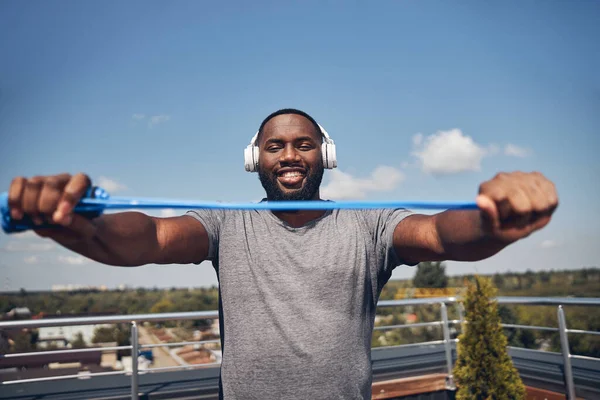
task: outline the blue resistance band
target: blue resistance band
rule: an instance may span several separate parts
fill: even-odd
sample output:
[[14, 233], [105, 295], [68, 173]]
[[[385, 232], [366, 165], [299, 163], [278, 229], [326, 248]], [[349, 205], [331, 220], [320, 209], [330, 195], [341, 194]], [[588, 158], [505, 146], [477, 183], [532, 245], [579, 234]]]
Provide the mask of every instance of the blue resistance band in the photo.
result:
[[[141, 209], [214, 209], [237, 210], [269, 210], [276, 211], [309, 210], [358, 209], [387, 209], [396, 208], [442, 210], [452, 209], [457, 210], [468, 210], [477, 209], [476, 202], [445, 202], [423, 201], [341, 201], [337, 202], [331, 201], [274, 201], [254, 203], [226, 203], [150, 198], [116, 197], [110, 197], [106, 191], [99, 187], [95, 187], [90, 189], [75, 207], [75, 212], [91, 218], [99, 216], [106, 210]], [[8, 205], [8, 193], [0, 193], [0, 209], [2, 216], [2, 227], [5, 233], [22, 232], [33, 228], [40, 229], [53, 225], [36, 225], [26, 217], [18, 222], [12, 219]]]

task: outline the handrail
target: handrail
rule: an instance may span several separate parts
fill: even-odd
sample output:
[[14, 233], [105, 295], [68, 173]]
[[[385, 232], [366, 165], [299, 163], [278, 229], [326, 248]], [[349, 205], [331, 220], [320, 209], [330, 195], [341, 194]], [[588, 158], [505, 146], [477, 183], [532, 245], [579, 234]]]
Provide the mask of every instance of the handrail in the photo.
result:
[[[119, 323], [142, 322], [153, 322], [183, 320], [208, 319], [218, 319], [219, 315], [217, 310], [209, 311], [165, 313], [121, 315], [85, 317], [75, 317], [13, 321], [0, 321], [0, 329], [13, 329], [64, 326], [72, 326]], [[499, 304], [547, 305], [596, 306], [600, 306], [600, 298], [584, 298], [562, 297], [551, 298], [537, 297], [501, 296], [496, 298]], [[396, 300], [383, 300], [378, 302], [378, 307], [391, 307], [417, 305], [448, 304], [460, 302], [460, 297], [438, 297], [434, 298], [402, 299]]]
[[207, 319], [218, 319], [218, 311], [212, 310], [210, 311], [188, 312], [167, 313], [145, 314], [119, 315], [90, 317], [73, 317], [61, 318], [41, 319], [17, 321], [0, 321], [0, 329], [10, 329], [33, 328], [63, 326], [75, 326], [104, 324], [129, 323], [133, 321], [140, 322], [151, 322], [182, 320]]
[[499, 304], [511, 304], [534, 305], [551, 305], [590, 306], [600, 306], [600, 298], [569, 297], [532, 297], [510, 296], [499, 296], [497, 299]]
[[[532, 297], [510, 296], [499, 296], [494, 299], [500, 304], [544, 305], [559, 305], [582, 306], [600, 306], [600, 298], [562, 297]], [[378, 303], [378, 307], [390, 307], [416, 305], [427, 305], [443, 303], [450, 304], [460, 302], [461, 297], [437, 297], [435, 298], [401, 299], [395, 300], [383, 300]]]
[[[77, 326], [103, 324], [127, 323], [132, 325], [131, 344], [127, 346], [99, 347], [83, 349], [70, 349], [8, 354], [0, 354], [0, 358], [15, 358], [36, 355], [48, 355], [62, 353], [77, 353], [123, 349], [130, 349], [134, 355], [142, 348], [171, 347], [179, 345], [217, 343], [219, 339], [193, 342], [164, 343], [145, 345], [138, 344], [137, 323], [142, 322], [155, 322], [181, 320], [219, 319], [219, 312], [215, 310], [210, 311], [99, 316], [89, 317], [75, 317], [13, 321], [0, 321], [0, 329], [16, 329], [63, 326]], [[572, 329], [567, 329], [562, 306], [600, 306], [600, 298], [500, 296], [494, 299], [500, 304], [510, 304], [542, 306], [558, 306], [559, 328], [511, 324], [503, 324], [504, 328], [558, 331], [561, 335], [561, 352], [564, 358], [565, 378], [569, 400], [574, 399], [574, 387], [570, 359], [575, 358], [588, 358], [571, 354], [568, 349], [568, 333], [598, 335], [600, 332]], [[417, 298], [379, 301], [378, 308], [396, 307], [418, 305], [441, 305], [441, 319], [437, 321], [398, 325], [378, 326], [374, 330], [382, 330], [431, 326], [442, 326], [444, 340], [434, 341], [445, 346], [449, 388], [453, 387], [451, 343], [456, 343], [458, 339], [450, 339], [448, 330], [450, 325], [463, 322], [463, 313], [459, 310], [460, 320], [448, 320], [446, 305], [460, 303], [461, 297], [438, 297], [434, 298]], [[122, 371], [91, 373], [85, 374], [85, 378], [106, 375], [131, 374], [132, 378], [131, 392], [133, 400], [138, 398], [138, 372], [137, 358], [133, 357], [132, 372]], [[81, 378], [83, 375], [68, 375], [1, 382], [3, 385], [74, 378]], [[200, 365], [183, 365], [146, 369], [143, 373], [180, 369], [186, 369], [219, 365], [219, 361]]]

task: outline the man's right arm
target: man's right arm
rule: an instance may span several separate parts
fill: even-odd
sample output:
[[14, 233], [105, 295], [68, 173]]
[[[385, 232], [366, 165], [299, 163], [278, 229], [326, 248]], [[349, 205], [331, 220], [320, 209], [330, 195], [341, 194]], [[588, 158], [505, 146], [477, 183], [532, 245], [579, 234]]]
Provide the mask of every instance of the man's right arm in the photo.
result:
[[69, 249], [84, 256], [105, 264], [119, 266], [138, 266], [148, 264], [178, 264], [197, 263], [207, 258], [209, 244], [208, 235], [202, 224], [193, 218], [188, 216], [165, 218], [155, 218], [139, 212], [126, 212], [102, 215], [94, 219], [88, 219], [73, 212], [75, 206], [90, 186], [90, 180], [86, 175], [80, 174], [74, 175], [62, 174], [54, 176], [14, 179], [9, 190], [9, 204], [12, 218], [19, 219], [26, 215], [30, 217], [39, 224], [51, 223], [57, 227], [45, 229], [34, 229], [40, 236], [49, 238]]

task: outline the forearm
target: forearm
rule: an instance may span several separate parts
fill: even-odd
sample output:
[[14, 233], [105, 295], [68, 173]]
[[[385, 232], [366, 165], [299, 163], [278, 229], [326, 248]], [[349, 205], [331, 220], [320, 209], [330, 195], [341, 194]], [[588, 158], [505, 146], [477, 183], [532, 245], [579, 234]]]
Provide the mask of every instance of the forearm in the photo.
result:
[[74, 240], [57, 241], [64, 246], [77, 253], [101, 263], [117, 266], [137, 266], [157, 262], [156, 257], [158, 250], [157, 228], [153, 218], [144, 214], [136, 212], [125, 212], [113, 214], [105, 214], [93, 221], [95, 228], [95, 234], [88, 238], [81, 238]]
[[511, 243], [492, 238], [486, 234], [485, 222], [480, 211], [476, 210], [449, 210], [436, 215], [435, 220], [435, 229], [437, 233], [440, 246], [442, 250], [443, 259], [459, 261], [475, 261], [484, 259], [492, 256]]

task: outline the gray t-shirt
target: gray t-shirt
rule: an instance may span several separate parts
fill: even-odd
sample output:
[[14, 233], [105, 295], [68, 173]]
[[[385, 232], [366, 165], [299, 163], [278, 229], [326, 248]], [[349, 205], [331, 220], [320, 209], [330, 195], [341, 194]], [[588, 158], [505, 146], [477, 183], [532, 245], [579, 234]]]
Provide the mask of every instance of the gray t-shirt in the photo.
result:
[[393, 232], [397, 224], [411, 212], [404, 210], [333, 210], [300, 228], [291, 227], [269, 211], [203, 210], [187, 212], [202, 223], [208, 233], [210, 242], [209, 255], [219, 278], [222, 346], [221, 388], [223, 399], [370, 399], [372, 378], [371, 367], [371, 339], [378, 298], [393, 269], [404, 262], [393, 248]]

